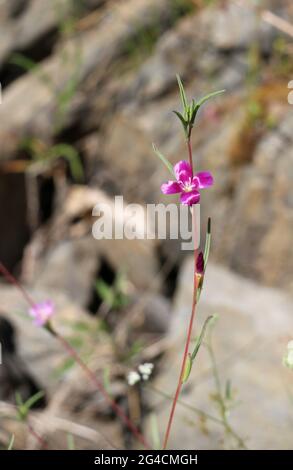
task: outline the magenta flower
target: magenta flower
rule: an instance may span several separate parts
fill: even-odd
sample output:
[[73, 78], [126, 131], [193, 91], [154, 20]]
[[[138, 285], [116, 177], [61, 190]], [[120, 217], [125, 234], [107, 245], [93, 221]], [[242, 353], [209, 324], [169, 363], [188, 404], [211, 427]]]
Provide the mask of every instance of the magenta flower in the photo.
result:
[[181, 193], [180, 199], [181, 203], [190, 206], [199, 203], [200, 197], [199, 189], [203, 189], [208, 187], [213, 184], [213, 178], [210, 172], [202, 172], [196, 173], [193, 177], [192, 170], [190, 164], [186, 161], [180, 161], [174, 166], [174, 170], [176, 181], [169, 181], [161, 185], [161, 191], [165, 194], [170, 194]]
[[44, 301], [37, 304], [36, 304], [30, 308], [29, 312], [30, 316], [34, 318], [34, 321], [35, 325], [39, 326], [43, 326], [47, 324], [49, 320], [54, 313], [55, 309], [54, 305], [52, 301], [48, 300], [49, 301]]

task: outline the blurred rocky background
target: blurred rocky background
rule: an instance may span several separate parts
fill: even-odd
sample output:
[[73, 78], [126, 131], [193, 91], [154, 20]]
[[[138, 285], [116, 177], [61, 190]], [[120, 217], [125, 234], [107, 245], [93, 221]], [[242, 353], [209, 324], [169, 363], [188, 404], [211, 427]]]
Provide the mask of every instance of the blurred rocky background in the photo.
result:
[[[227, 93], [207, 103], [200, 111], [192, 141], [196, 169], [212, 171], [216, 184], [201, 199], [202, 241], [208, 216], [212, 218], [212, 248], [203, 297], [198, 309], [198, 330], [207, 315], [217, 313], [219, 318], [213, 329], [213, 349], [226, 398], [233, 401], [230, 432], [221, 417], [221, 402], [208, 347], [201, 350], [189, 384], [185, 387], [170, 442], [171, 448], [292, 448], [293, 436], [292, 374], [281, 366], [287, 342], [293, 337], [293, 255], [292, 244], [293, 222], [293, 107], [288, 103], [289, 83], [293, 78], [293, 3], [289, 0], [0, 0], [0, 80], [2, 87], [0, 138], [0, 197], [1, 219], [0, 259], [38, 300], [52, 297], [58, 308], [56, 323], [94, 370], [103, 377], [110, 393], [151, 438], [163, 434], [177, 377], [192, 296], [192, 253], [181, 251], [180, 240], [94, 240], [92, 209], [99, 201], [114, 204], [114, 195], [123, 195], [126, 203], [155, 203], [173, 200], [162, 195], [159, 186], [169, 175], [152, 151], [152, 141], [173, 163], [187, 156], [182, 130], [172, 110], [180, 108], [176, 78], [179, 73], [191, 98], [223, 88]], [[50, 335], [36, 328], [24, 317], [27, 307], [17, 290], [3, 281], [0, 285], [0, 337], [3, 363], [0, 367], [0, 442], [4, 449], [15, 434], [15, 448], [38, 448], [39, 444], [15, 418], [15, 392], [25, 400], [42, 389], [44, 393], [30, 414], [34, 426], [52, 448], [67, 448], [73, 439], [76, 448], [136, 447], [130, 435]], [[143, 362], [154, 362], [155, 368], [151, 382], [129, 387], [126, 380], [127, 372]]]

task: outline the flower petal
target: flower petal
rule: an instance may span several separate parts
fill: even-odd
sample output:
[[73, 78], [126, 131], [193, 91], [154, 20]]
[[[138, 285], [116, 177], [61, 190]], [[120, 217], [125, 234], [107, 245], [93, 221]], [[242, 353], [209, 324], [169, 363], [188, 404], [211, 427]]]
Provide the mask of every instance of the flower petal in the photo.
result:
[[199, 186], [197, 186], [201, 189], [206, 188], [212, 185], [213, 185], [213, 177], [210, 172], [200, 172], [195, 175], [194, 179], [197, 178], [199, 183]]
[[190, 164], [186, 161], [179, 161], [174, 167], [174, 171], [177, 181], [180, 182], [185, 183], [191, 181], [192, 175], [192, 170]]
[[176, 181], [168, 181], [168, 182], [161, 185], [161, 189], [162, 193], [167, 194], [173, 194], [181, 192], [181, 189], [179, 185]]
[[200, 183], [199, 178], [195, 175], [192, 179], [192, 189], [195, 190], [200, 188]]
[[44, 301], [36, 304], [32, 306], [29, 310], [29, 315], [34, 319], [34, 323], [38, 326], [43, 326], [48, 322], [50, 318], [54, 313], [54, 305], [52, 301], [48, 300], [49, 301]]
[[180, 199], [180, 200], [182, 204], [191, 206], [191, 205], [199, 203], [200, 199], [200, 193], [196, 190], [192, 190], [194, 191], [182, 193]]

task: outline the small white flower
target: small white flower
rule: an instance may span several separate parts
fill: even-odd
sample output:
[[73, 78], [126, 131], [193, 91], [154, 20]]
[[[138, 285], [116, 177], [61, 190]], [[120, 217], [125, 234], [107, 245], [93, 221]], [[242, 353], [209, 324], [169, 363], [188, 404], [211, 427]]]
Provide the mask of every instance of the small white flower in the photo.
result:
[[140, 364], [138, 367], [138, 371], [133, 370], [128, 373], [127, 380], [129, 385], [132, 386], [141, 381], [141, 379], [145, 381], [147, 381], [152, 373], [154, 366], [152, 363], [143, 363], [145, 364]]
[[293, 369], [293, 340], [291, 340], [287, 345], [287, 351], [283, 358], [283, 364], [287, 367], [291, 369]]
[[138, 372], [134, 371], [130, 371], [128, 374], [127, 379], [129, 385], [132, 386], [134, 385], [141, 380], [141, 378]]
[[154, 366], [152, 363], [145, 363], [140, 365], [139, 365], [138, 369], [142, 376], [143, 380], [147, 381], [152, 373]]

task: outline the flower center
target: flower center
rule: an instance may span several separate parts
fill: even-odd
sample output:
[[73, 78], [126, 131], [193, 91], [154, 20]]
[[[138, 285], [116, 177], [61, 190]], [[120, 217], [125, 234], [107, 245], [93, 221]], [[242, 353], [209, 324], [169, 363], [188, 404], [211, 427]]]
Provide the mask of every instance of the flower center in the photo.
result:
[[193, 189], [191, 181], [190, 183], [186, 183], [184, 186], [184, 191], [187, 192], [191, 192]]

